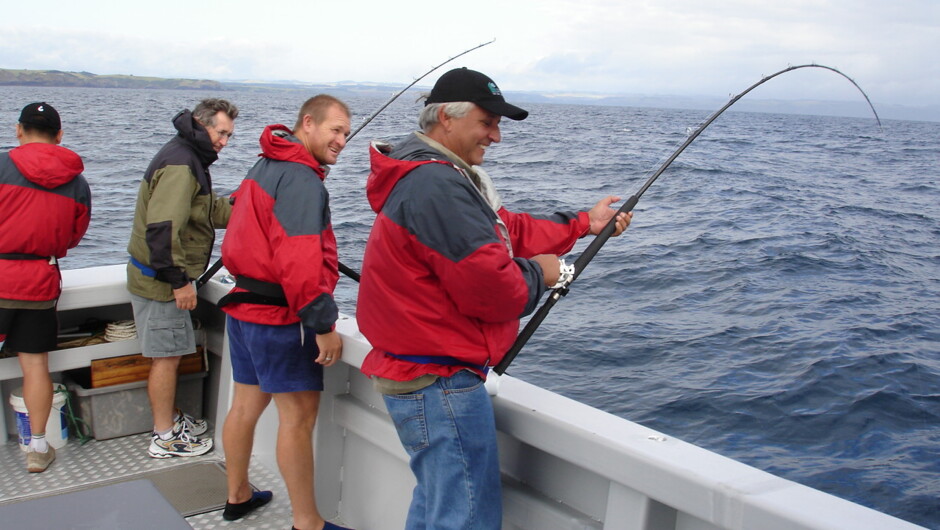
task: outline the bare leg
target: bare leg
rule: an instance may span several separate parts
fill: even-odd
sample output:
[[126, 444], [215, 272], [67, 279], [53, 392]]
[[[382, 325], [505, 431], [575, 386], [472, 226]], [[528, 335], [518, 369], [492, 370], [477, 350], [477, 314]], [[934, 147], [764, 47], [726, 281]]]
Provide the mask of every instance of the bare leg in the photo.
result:
[[252, 495], [248, 472], [256, 424], [259, 418], [271, 400], [271, 394], [262, 392], [258, 385], [247, 385], [235, 382], [232, 404], [223, 425], [223, 440], [228, 489], [228, 503], [235, 504], [246, 502], [251, 499]]
[[177, 381], [177, 372], [181, 356], [160, 358], [153, 358], [148, 381], [148, 392], [154, 423], [154, 431], [166, 431], [174, 426], [173, 418], [175, 411], [175, 405]]
[[274, 394], [274, 398], [279, 414], [279, 423], [276, 454], [280, 471], [286, 485], [291, 502], [294, 526], [299, 529], [315, 529], [322, 528], [324, 520], [318, 511], [315, 500], [313, 475], [314, 465], [312, 435], [316, 420], [321, 393], [316, 390]]
[[33, 354], [29, 353], [19, 353], [18, 358], [24, 376], [23, 387], [23, 397], [29, 417], [31, 433], [45, 433], [47, 423], [51, 410], [53, 399], [52, 381], [48, 369], [48, 353]]

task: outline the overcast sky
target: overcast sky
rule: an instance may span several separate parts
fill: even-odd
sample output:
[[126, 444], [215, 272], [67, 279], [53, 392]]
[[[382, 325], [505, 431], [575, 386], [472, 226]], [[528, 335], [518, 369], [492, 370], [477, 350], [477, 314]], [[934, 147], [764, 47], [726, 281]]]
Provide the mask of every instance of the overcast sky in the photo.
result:
[[[254, 0], [137, 2], [124, 0], [54, 1], [50, 3], [18, 2], [4, 6], [0, 30], [0, 68], [54, 69], [109, 74], [230, 80], [365, 81], [407, 83], [454, 54], [495, 38], [495, 42], [450, 64], [487, 72], [505, 92], [521, 90], [725, 97], [790, 64], [818, 63], [838, 68], [855, 80], [877, 105], [940, 105], [940, 1], [936, 0], [724, 0], [479, 0], [467, 3], [415, 0], [382, 1]], [[802, 69], [773, 80], [752, 94], [756, 98], [851, 100], [860, 97], [849, 82], [822, 69]], [[430, 86], [443, 69], [425, 79], [421, 84]]]

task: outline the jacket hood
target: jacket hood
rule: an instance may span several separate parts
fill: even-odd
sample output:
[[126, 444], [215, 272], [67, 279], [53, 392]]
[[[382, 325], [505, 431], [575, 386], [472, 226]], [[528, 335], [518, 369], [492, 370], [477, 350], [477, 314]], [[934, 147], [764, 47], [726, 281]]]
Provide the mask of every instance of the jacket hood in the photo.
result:
[[191, 111], [187, 110], [183, 110], [173, 118], [172, 123], [178, 132], [178, 136], [186, 142], [194, 147], [198, 157], [206, 168], [218, 159], [218, 154], [213, 147], [211, 139], [206, 129], [193, 118]]
[[79, 155], [68, 149], [54, 144], [36, 142], [22, 145], [13, 149], [9, 153], [10, 158], [21, 174], [28, 180], [47, 189], [55, 188], [71, 181], [83, 171], [83, 163]]
[[374, 140], [370, 146], [370, 157], [371, 169], [366, 186], [367, 198], [374, 212], [379, 213], [383, 207], [389, 195], [397, 183], [415, 168], [421, 165], [429, 163], [442, 163], [451, 165], [440, 152], [436, 151], [412, 133], [400, 144], [393, 148], [391, 144]]
[[262, 133], [260, 141], [263, 157], [275, 160], [299, 163], [309, 167], [315, 171], [322, 181], [326, 178], [327, 168], [321, 165], [306, 149], [287, 127], [279, 124], [267, 126]]

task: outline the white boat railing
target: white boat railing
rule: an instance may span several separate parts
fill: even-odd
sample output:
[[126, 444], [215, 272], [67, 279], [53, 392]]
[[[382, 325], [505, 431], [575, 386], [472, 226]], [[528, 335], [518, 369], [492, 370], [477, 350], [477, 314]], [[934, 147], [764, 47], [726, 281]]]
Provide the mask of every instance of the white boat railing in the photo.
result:
[[[820, 529], [869, 530], [910, 529], [920, 527], [865, 507], [773, 475], [508, 376], [502, 376], [494, 399], [504, 482], [504, 528], [537, 529], [698, 530], [731, 529], [778, 530]], [[346, 390], [325, 402], [320, 416], [332, 424], [323, 431], [337, 430], [326, 436], [346, 436], [343, 469], [330, 471], [333, 477], [342, 475], [344, 483], [339, 512], [343, 519], [369, 529], [402, 528], [413, 482], [406, 457], [382, 402], [356, 368], [370, 348], [349, 318], [338, 326], [344, 337], [344, 360], [354, 365], [330, 384]], [[358, 517], [374, 504], [383, 508], [369, 521]]]
[[[725, 529], [783, 530], [820, 529], [861, 530], [913, 529], [919, 526], [762, 471], [506, 375], [500, 378], [494, 398], [504, 485], [504, 529], [706, 530]], [[317, 430], [317, 488], [320, 507], [332, 506], [343, 520], [361, 529], [402, 529], [414, 482], [406, 457], [382, 400], [358, 369], [370, 348], [352, 318], [343, 316], [336, 326], [344, 340], [344, 368], [328, 370]], [[329, 487], [342, 477], [341, 488]]]
[[[494, 397], [504, 486], [504, 529], [706, 530], [727, 529], [758, 530], [845, 529], [866, 530], [912, 529], [921, 527], [762, 471], [506, 375], [501, 377]], [[316, 479], [318, 504], [325, 517], [337, 516], [356, 529], [402, 529], [415, 481], [383, 401], [358, 369], [370, 346], [358, 331], [354, 317], [343, 316], [336, 326], [344, 340], [343, 364], [328, 368], [316, 431]], [[212, 280], [200, 292], [201, 301], [197, 313], [206, 330], [210, 364], [205, 393], [206, 408], [216, 427], [216, 451], [224, 452], [220, 430], [231, 399], [232, 386], [223, 314], [212, 305], [231, 287]], [[124, 288], [124, 265], [65, 272], [60, 311], [127, 306], [129, 299]], [[277, 419], [273, 406], [258, 421], [253, 457], [272, 471], [277, 469], [274, 448]], [[49, 366], [72, 368], [93, 358], [115, 355], [105, 346], [77, 353], [73, 350], [52, 353]], [[0, 359], [0, 380], [21, 376], [15, 359]]]

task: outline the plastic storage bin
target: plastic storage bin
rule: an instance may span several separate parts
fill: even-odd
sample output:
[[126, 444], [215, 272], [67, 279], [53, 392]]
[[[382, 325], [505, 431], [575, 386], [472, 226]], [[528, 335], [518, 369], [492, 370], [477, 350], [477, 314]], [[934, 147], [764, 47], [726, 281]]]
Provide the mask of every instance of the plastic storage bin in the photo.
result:
[[[97, 440], [101, 440], [152, 431], [154, 425], [147, 392], [147, 380], [92, 389], [84, 388], [73, 380], [67, 379], [66, 384], [73, 397], [73, 404], [76, 414], [87, 423], [91, 430], [89, 434]], [[177, 387], [176, 402], [178, 407], [197, 418], [202, 417], [203, 385], [207, 372], [179, 375]]]

